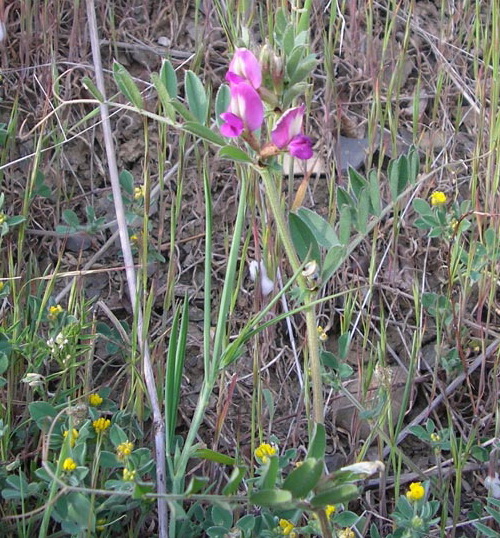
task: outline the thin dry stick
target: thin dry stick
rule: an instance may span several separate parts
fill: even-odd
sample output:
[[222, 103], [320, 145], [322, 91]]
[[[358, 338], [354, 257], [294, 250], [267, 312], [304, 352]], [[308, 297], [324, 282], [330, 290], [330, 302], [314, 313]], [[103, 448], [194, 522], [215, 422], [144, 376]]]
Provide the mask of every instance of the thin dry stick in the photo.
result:
[[[481, 353], [472, 363], [469, 367], [466, 372], [463, 372], [448, 385], [444, 392], [436, 396], [436, 398], [406, 427], [399, 434], [395, 442], [396, 447], [411, 433], [411, 428], [413, 425], [422, 423], [440, 403], [457, 389], [461, 385], [462, 385], [467, 376], [469, 376], [490, 357], [496, 352], [500, 346], [500, 340], [496, 340], [487, 347], [484, 353]], [[386, 447], [384, 450], [384, 457], [387, 457], [392, 447]]]
[[[143, 331], [143, 319], [136, 288], [136, 277], [126, 221], [116, 161], [108, 107], [106, 103], [100, 103], [100, 109], [104, 139], [114, 203], [126, 273], [128, 287], [132, 305], [137, 323], [138, 342], [142, 354], [145, 382], [153, 414], [156, 461], [156, 472], [158, 497], [157, 502], [160, 538], [168, 538], [168, 506], [165, 498], [166, 492], [165, 427], [159, 403], [149, 350], [149, 346]], [[105, 88], [99, 44], [96, 15], [94, 0], [87, 0], [87, 12], [93, 59], [95, 70], [97, 87], [103, 96], [105, 96]]]

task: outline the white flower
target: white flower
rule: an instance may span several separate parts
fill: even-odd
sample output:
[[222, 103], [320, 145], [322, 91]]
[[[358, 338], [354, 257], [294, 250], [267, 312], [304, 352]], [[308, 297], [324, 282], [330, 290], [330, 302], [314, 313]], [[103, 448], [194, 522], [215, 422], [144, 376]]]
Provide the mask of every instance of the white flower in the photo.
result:
[[64, 346], [68, 343], [68, 339], [66, 338], [62, 332], [60, 332], [56, 337], [55, 342], [59, 347], [59, 349], [63, 349]]
[[6, 39], [7, 35], [7, 31], [5, 23], [1, 20], [0, 21], [0, 43]]
[[43, 385], [44, 381], [44, 377], [40, 374], [36, 373], [27, 373], [23, 379], [22, 380], [23, 383], [27, 383], [30, 387], [35, 387]]
[[249, 265], [250, 278], [254, 283], [257, 279], [257, 276], [260, 275], [260, 280], [262, 295], [265, 296], [269, 295], [274, 289], [274, 282], [268, 277], [266, 269], [264, 264], [262, 260], [259, 262], [252, 260]]
[[500, 479], [498, 473], [495, 472], [495, 476], [493, 477], [487, 476], [484, 481], [484, 484], [487, 489], [492, 497], [496, 499], [500, 499]]
[[383, 462], [377, 460], [375, 461], [365, 461], [346, 466], [341, 468], [340, 471], [347, 471], [358, 474], [362, 475], [365, 477], [378, 473], [385, 471], [385, 466]]

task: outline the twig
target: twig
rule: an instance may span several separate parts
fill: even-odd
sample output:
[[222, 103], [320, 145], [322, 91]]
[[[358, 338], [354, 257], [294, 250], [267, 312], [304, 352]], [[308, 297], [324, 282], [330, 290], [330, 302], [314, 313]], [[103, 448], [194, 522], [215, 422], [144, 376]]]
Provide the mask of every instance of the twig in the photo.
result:
[[[466, 372], [463, 372], [449, 384], [445, 391], [434, 398], [427, 408], [422, 411], [411, 423], [402, 430], [395, 441], [395, 445], [397, 445], [403, 441], [408, 435], [412, 426], [420, 423], [429, 416], [432, 411], [442, 402], [444, 398], [449, 396], [456, 388], [463, 384], [464, 380], [469, 376], [488, 358], [495, 353], [500, 345], [500, 340], [497, 340], [489, 345], [488, 348], [475, 359]], [[388, 455], [391, 450], [391, 446], [387, 446], [384, 450], [384, 459]]]
[[[141, 306], [138, 298], [136, 286], [136, 276], [122, 198], [108, 107], [105, 102], [100, 104], [103, 132], [116, 216], [119, 230], [122, 251], [126, 268], [126, 274], [129, 293], [137, 324], [137, 334], [139, 346], [142, 354], [145, 382], [153, 414], [156, 459], [157, 499], [159, 534], [160, 538], [168, 538], [168, 506], [164, 496], [166, 492], [165, 425], [162, 417], [150, 355], [148, 342], [143, 331], [143, 320]], [[101, 60], [95, 6], [94, 0], [87, 0], [87, 12], [93, 59], [95, 70], [97, 87], [103, 96], [105, 95], [105, 86]]]

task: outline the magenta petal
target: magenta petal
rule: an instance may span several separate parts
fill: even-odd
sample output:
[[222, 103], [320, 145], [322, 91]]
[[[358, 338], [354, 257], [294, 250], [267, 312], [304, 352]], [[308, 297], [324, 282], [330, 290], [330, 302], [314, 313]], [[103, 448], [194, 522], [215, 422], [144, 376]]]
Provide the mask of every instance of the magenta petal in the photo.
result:
[[229, 82], [236, 83], [244, 81], [249, 82], [254, 89], [258, 89], [261, 85], [262, 81], [262, 74], [261, 67], [259, 62], [253, 53], [246, 49], [242, 48], [243, 49], [237, 49], [230, 63], [226, 78]]
[[287, 147], [291, 140], [297, 135], [301, 134], [303, 118], [305, 107], [304, 105], [287, 110], [277, 122], [271, 134], [271, 137], [274, 144], [280, 149]]
[[307, 136], [303, 135], [297, 135], [289, 142], [288, 149], [291, 155], [300, 159], [305, 160], [309, 159], [313, 156], [312, 143], [311, 139]]
[[230, 112], [220, 114], [220, 117], [226, 122], [220, 126], [220, 131], [223, 136], [230, 138], [232, 138], [240, 136], [244, 129], [244, 125], [243, 120], [236, 115]]
[[228, 71], [225, 77], [227, 81], [231, 84], [237, 84], [242, 82], [246, 82], [244, 78], [240, 76], [233, 72]]
[[248, 83], [239, 83], [231, 86], [231, 93], [230, 112], [242, 119], [247, 129], [254, 131], [261, 127], [264, 117], [264, 107], [261, 99], [258, 93]]

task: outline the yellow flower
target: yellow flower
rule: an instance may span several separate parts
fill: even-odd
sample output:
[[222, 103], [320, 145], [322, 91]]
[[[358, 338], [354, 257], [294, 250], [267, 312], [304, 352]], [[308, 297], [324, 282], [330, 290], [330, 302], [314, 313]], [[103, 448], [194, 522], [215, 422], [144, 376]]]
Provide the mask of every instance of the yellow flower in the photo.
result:
[[349, 528], [345, 528], [338, 533], [338, 538], [355, 538], [355, 533]]
[[318, 326], [317, 328], [318, 334], [320, 341], [325, 341], [329, 338], [328, 337], [327, 333], [322, 326]]
[[65, 430], [63, 433], [63, 438], [67, 438], [69, 433], [70, 439], [69, 443], [71, 448], [75, 446], [76, 440], [79, 436], [79, 431], [74, 428], [70, 431], [72, 432]]
[[130, 239], [131, 243], [136, 244], [140, 243], [139, 242], [139, 239], [137, 235], [135, 234], [134, 234], [130, 236]]
[[265, 464], [269, 461], [269, 457], [274, 456], [277, 452], [277, 448], [270, 444], [266, 443], [262, 443], [255, 451], [256, 458], [260, 460]]
[[415, 502], [420, 500], [424, 497], [425, 493], [425, 489], [422, 484], [421, 482], [414, 482], [410, 484], [409, 489], [406, 494], [407, 499], [412, 502]]
[[327, 517], [328, 518], [330, 518], [332, 514], [336, 511], [336, 507], [333, 505], [327, 505], [324, 510]]
[[134, 446], [132, 442], [126, 441], [127, 442], [120, 443], [116, 448], [117, 455], [118, 459], [122, 460], [127, 456], [128, 456], [132, 453]]
[[2, 225], [6, 220], [6, 215], [4, 213], [0, 213], [0, 225]]
[[69, 457], [65, 459], [63, 463], [63, 470], [67, 472], [70, 472], [76, 469], [77, 468], [77, 464], [76, 463], [72, 458]]
[[279, 522], [280, 529], [282, 534], [286, 536], [290, 536], [292, 537], [296, 536], [296, 533], [292, 532], [294, 531], [294, 524], [291, 522], [285, 519], [280, 519]]
[[144, 198], [145, 191], [145, 187], [143, 184], [142, 186], [134, 188], [134, 199], [137, 200]]
[[441, 440], [439, 434], [432, 432], [430, 436], [431, 441], [436, 443], [440, 441]]
[[97, 531], [104, 531], [106, 526], [107, 521], [106, 520], [105, 518], [101, 518], [96, 521], [96, 527], [95, 527]]
[[0, 281], [0, 292], [4, 289], [5, 283], [2, 281]]
[[65, 311], [64, 310], [59, 304], [55, 306], [50, 306], [48, 309], [48, 317], [51, 321], [57, 318], [59, 314], [63, 313]]
[[88, 398], [89, 402], [90, 405], [96, 407], [102, 404], [103, 400], [103, 399], [99, 394], [95, 393], [91, 394], [90, 394]]
[[134, 480], [136, 475], [136, 471], [134, 470], [130, 470], [126, 468], [124, 468], [123, 471], [123, 480], [126, 481], [132, 481]]
[[432, 206], [436, 206], [444, 204], [447, 202], [447, 198], [444, 192], [440, 191], [434, 191], [430, 196], [430, 202]]
[[102, 433], [111, 426], [111, 421], [102, 417], [98, 419], [92, 422], [93, 427], [97, 434]]

